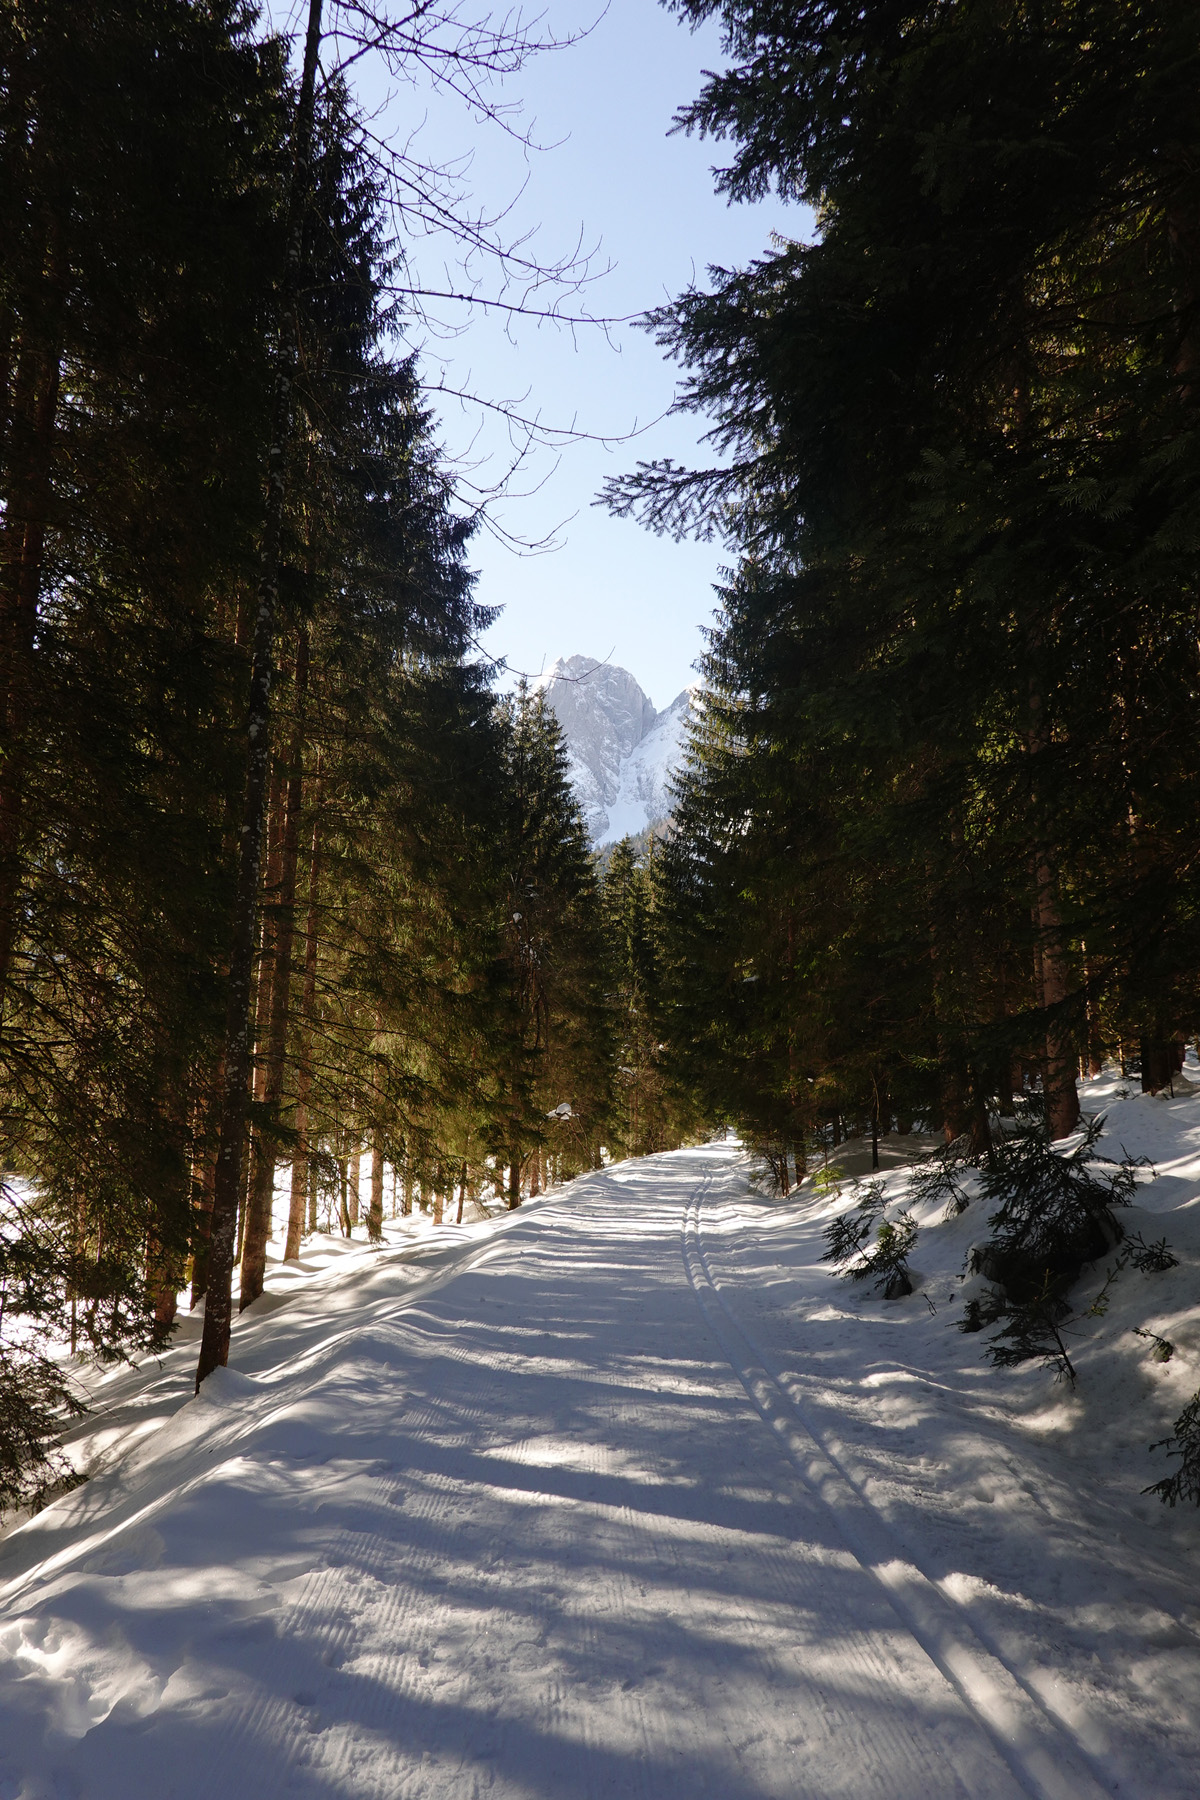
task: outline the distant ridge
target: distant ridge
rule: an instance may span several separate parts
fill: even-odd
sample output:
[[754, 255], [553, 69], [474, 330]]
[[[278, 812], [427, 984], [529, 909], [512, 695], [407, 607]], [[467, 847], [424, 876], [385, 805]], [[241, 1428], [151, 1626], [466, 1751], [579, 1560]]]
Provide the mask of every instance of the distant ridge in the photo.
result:
[[690, 692], [686, 689], [659, 713], [633, 676], [624, 668], [579, 655], [559, 659], [537, 682], [558, 719], [569, 752], [571, 775], [593, 842], [601, 846], [638, 833], [668, 817], [672, 807], [667, 784], [682, 758], [683, 739], [691, 708]]

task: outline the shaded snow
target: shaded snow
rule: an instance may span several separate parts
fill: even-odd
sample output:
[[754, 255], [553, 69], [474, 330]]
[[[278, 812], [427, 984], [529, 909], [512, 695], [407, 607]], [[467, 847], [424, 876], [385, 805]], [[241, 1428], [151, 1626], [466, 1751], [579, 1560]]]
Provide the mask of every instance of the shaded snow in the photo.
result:
[[[1168, 1233], [1183, 1266], [1162, 1276], [1123, 1275], [1107, 1315], [1081, 1326], [1075, 1395], [1040, 1368], [988, 1369], [981, 1339], [948, 1329], [962, 1306], [965, 1250], [987, 1230], [977, 1202], [948, 1224], [926, 1217], [914, 1256], [919, 1291], [891, 1304], [835, 1278], [820, 1260], [822, 1227], [852, 1196], [765, 1201], [734, 1144], [618, 1164], [517, 1212], [456, 1230], [422, 1221], [384, 1251], [319, 1243], [301, 1272], [270, 1271], [267, 1295], [236, 1324], [231, 1365], [190, 1397], [195, 1342], [99, 1384], [96, 1414], [74, 1433], [77, 1454], [100, 1472], [0, 1544], [0, 1795], [5, 1800], [322, 1796], [326, 1800], [582, 1800], [605, 1793], [654, 1800], [1018, 1800], [1094, 1800], [1101, 1794], [1180, 1800], [1195, 1793], [1200, 1739], [1198, 1520], [1137, 1495], [1166, 1465], [1148, 1451], [1200, 1383], [1200, 1098], [1114, 1100], [1114, 1081], [1095, 1083], [1084, 1104], [1111, 1102], [1111, 1136], [1156, 1159], [1161, 1175], [1138, 1191], [1145, 1235]], [[1154, 1365], [1135, 1322], [1179, 1344], [1171, 1364]], [[885, 1176], [897, 1206], [906, 1177]]]

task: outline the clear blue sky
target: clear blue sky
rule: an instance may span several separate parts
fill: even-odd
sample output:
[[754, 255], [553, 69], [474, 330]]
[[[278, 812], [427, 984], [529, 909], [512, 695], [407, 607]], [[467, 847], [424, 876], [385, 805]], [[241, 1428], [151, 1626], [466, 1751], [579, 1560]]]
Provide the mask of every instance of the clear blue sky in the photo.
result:
[[[692, 417], [665, 418], [679, 377], [647, 336], [629, 325], [602, 332], [518, 321], [507, 334], [499, 318], [442, 307], [442, 318], [462, 327], [453, 338], [427, 331], [419, 340], [426, 374], [495, 400], [513, 400], [550, 423], [613, 437], [649, 425], [632, 443], [567, 443], [557, 460], [543, 452], [518, 472], [496, 516], [501, 527], [528, 543], [555, 533], [557, 550], [521, 555], [482, 530], [472, 547], [481, 600], [505, 609], [485, 640], [488, 651], [533, 674], [562, 653], [607, 657], [631, 670], [660, 709], [688, 682], [714, 605], [713, 584], [727, 555], [720, 545], [674, 544], [592, 506], [603, 480], [645, 457], [712, 460]], [[583, 41], [536, 58], [504, 88], [505, 99], [520, 99], [545, 152], [531, 155], [456, 105], [433, 101], [417, 86], [385, 97], [377, 75], [360, 74], [360, 94], [381, 111], [376, 128], [394, 135], [421, 126], [416, 148], [429, 156], [472, 155], [465, 184], [483, 207], [513, 203], [510, 236], [536, 231], [530, 250], [550, 261], [572, 250], [579, 234], [613, 270], [586, 290], [589, 311], [610, 316], [637, 314], [675, 295], [712, 264], [740, 265], [768, 247], [772, 231], [806, 236], [811, 221], [776, 202], [732, 208], [714, 194], [711, 170], [723, 147], [669, 133], [673, 111], [700, 90], [703, 69], [721, 64], [717, 30], [691, 34], [653, 0], [614, 0]], [[473, 463], [472, 478], [486, 484], [504, 468], [510, 441], [503, 421], [443, 398], [437, 408], [446, 450]], [[457, 280], [444, 245], [430, 238], [412, 247], [413, 264], [428, 287]], [[598, 17], [586, 0], [550, 0], [543, 25], [562, 38]]]

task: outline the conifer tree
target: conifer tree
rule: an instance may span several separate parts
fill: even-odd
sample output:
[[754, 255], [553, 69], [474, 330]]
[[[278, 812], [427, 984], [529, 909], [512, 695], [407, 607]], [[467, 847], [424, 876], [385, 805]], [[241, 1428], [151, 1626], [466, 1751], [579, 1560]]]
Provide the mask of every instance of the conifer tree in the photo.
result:
[[[1087, 1], [1053, 14], [964, 0], [926, 12], [683, 1], [685, 18], [722, 17], [732, 66], [712, 76], [681, 122], [734, 144], [719, 183], [733, 199], [775, 191], [818, 209], [815, 242], [782, 241], [746, 270], [722, 271], [652, 319], [664, 347], [689, 365], [685, 403], [714, 414], [720, 469], [646, 468], [614, 489], [614, 503], [663, 529], [727, 529], [743, 551], [706, 668], [736, 740], [702, 757], [691, 784], [727, 783], [723, 843], [693, 809], [695, 880], [732, 898], [714, 927], [713, 953], [756, 989], [769, 942], [765, 886], [776, 850], [780, 881], [770, 912], [799, 921], [805, 993], [824, 996], [816, 1075], [859, 1095], [915, 1077], [927, 1121], [986, 1140], [988, 1108], [1010, 1090], [1013, 1058], [1040, 1066], [1053, 1136], [1077, 1120], [1074, 1075], [1088, 1005], [1125, 1018], [1157, 1068], [1173, 1033], [1195, 1015], [1196, 941], [1184, 842], [1196, 799], [1180, 748], [1195, 724], [1195, 650], [1182, 623], [1193, 601], [1199, 443], [1192, 385], [1196, 43], [1176, 8]], [[789, 1049], [777, 1042], [748, 1086], [764, 1098], [782, 1085]], [[758, 996], [733, 1034], [751, 1053]], [[821, 822], [796, 833], [810, 796], [822, 796]], [[836, 1043], [852, 1010], [862, 1043]]]
[[223, 824], [234, 777], [224, 731], [242, 679], [230, 625], [252, 564], [258, 446], [267, 374], [259, 324], [270, 281], [281, 69], [276, 45], [256, 41], [238, 7], [155, 4], [96, 8], [5, 5], [0, 11], [0, 236], [0, 478], [5, 512], [0, 535], [0, 731], [0, 1109], [10, 1273], [39, 1245], [40, 1283], [6, 1285], [4, 1359], [37, 1328], [27, 1308], [69, 1325], [69, 1346], [111, 1357], [168, 1329], [189, 1240], [192, 1159], [221, 1001], [220, 950], [228, 893]]
[[509, 1206], [519, 1204], [525, 1160], [539, 1154], [549, 1141], [551, 1114], [571, 1122], [563, 1146], [573, 1170], [599, 1161], [600, 1133], [608, 1108], [608, 1053], [597, 887], [583, 820], [568, 781], [566, 754], [557, 723], [543, 698], [522, 686], [500, 715], [502, 759], [496, 853], [499, 868], [500, 984], [496, 1023], [500, 1071], [500, 1096], [493, 1125], [493, 1148], [507, 1165]]

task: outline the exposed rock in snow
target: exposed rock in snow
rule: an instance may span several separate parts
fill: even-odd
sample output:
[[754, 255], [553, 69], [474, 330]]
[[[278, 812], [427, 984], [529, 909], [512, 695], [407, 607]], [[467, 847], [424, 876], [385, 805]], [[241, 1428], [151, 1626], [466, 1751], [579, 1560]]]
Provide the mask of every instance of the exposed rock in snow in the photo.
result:
[[623, 669], [582, 656], [559, 658], [539, 682], [561, 725], [569, 752], [571, 776], [594, 842], [601, 846], [635, 834], [667, 817], [672, 809], [668, 781], [681, 760], [683, 738], [691, 707], [690, 693], [685, 688], [662, 713], [657, 711], [632, 675]]

